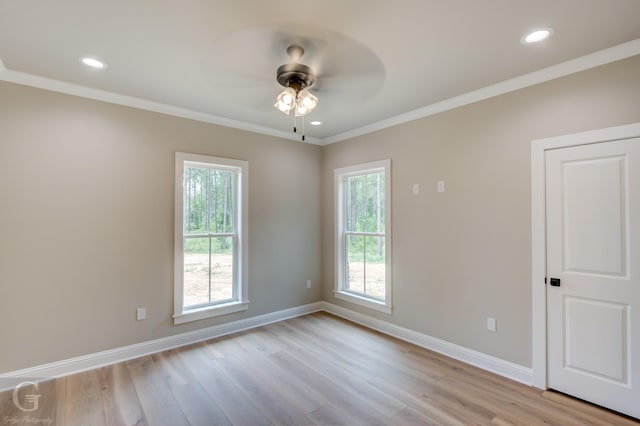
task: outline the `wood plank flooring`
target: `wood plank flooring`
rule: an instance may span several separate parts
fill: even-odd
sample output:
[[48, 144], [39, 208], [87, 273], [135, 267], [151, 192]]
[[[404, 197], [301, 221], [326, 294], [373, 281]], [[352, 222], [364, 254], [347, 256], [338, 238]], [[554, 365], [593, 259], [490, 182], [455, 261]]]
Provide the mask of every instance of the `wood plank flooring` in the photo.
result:
[[634, 420], [554, 392], [543, 392], [511, 381], [399, 340], [372, 331], [324, 313], [319, 313], [281, 322], [225, 337], [38, 384], [39, 410], [28, 412], [18, 410], [12, 402], [12, 392], [0, 393], [0, 425], [44, 424], [61, 426], [144, 425], [156, 426], [201, 425], [483, 425], [638, 425]]

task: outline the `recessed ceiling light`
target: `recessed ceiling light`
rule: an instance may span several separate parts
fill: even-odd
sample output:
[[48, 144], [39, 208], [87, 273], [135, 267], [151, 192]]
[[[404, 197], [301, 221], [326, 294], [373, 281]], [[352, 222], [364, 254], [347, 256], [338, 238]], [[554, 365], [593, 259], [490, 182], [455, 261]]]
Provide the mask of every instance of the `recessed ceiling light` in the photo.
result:
[[323, 123], [320, 121], [311, 121], [310, 124], [314, 126], [319, 126]]
[[103, 62], [97, 59], [89, 57], [81, 57], [79, 60], [85, 65], [94, 68], [98, 69], [102, 69], [106, 68], [106, 63]]
[[530, 44], [539, 42], [547, 38], [554, 33], [551, 28], [540, 28], [542, 29], [537, 29], [525, 35], [520, 41], [524, 44]]

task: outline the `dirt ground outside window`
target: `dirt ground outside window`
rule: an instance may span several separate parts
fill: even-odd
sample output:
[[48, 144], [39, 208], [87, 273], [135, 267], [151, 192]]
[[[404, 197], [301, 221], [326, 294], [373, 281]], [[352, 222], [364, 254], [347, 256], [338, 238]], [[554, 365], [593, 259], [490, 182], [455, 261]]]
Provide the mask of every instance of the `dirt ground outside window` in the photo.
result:
[[232, 280], [233, 272], [232, 254], [213, 254], [211, 260], [211, 299], [209, 299], [209, 253], [185, 254], [184, 261], [184, 307], [231, 299], [233, 295], [233, 284]]

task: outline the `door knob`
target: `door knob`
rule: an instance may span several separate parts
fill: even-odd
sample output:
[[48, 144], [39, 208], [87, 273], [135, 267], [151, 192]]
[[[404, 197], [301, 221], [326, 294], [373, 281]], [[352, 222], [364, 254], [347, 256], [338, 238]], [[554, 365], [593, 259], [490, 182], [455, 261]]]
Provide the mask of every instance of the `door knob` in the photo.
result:
[[550, 285], [555, 287], [559, 287], [561, 282], [561, 280], [557, 278], [550, 278]]

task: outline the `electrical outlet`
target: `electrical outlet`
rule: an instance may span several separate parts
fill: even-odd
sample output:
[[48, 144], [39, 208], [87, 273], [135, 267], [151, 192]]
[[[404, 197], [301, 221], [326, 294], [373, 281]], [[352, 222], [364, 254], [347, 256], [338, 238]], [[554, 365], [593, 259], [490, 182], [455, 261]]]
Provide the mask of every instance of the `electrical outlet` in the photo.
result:
[[306, 285], [306, 286], [309, 290], [311, 287], [311, 280], [307, 280]]
[[136, 317], [138, 321], [146, 319], [146, 308], [142, 307], [144, 308], [138, 308], [136, 311]]

